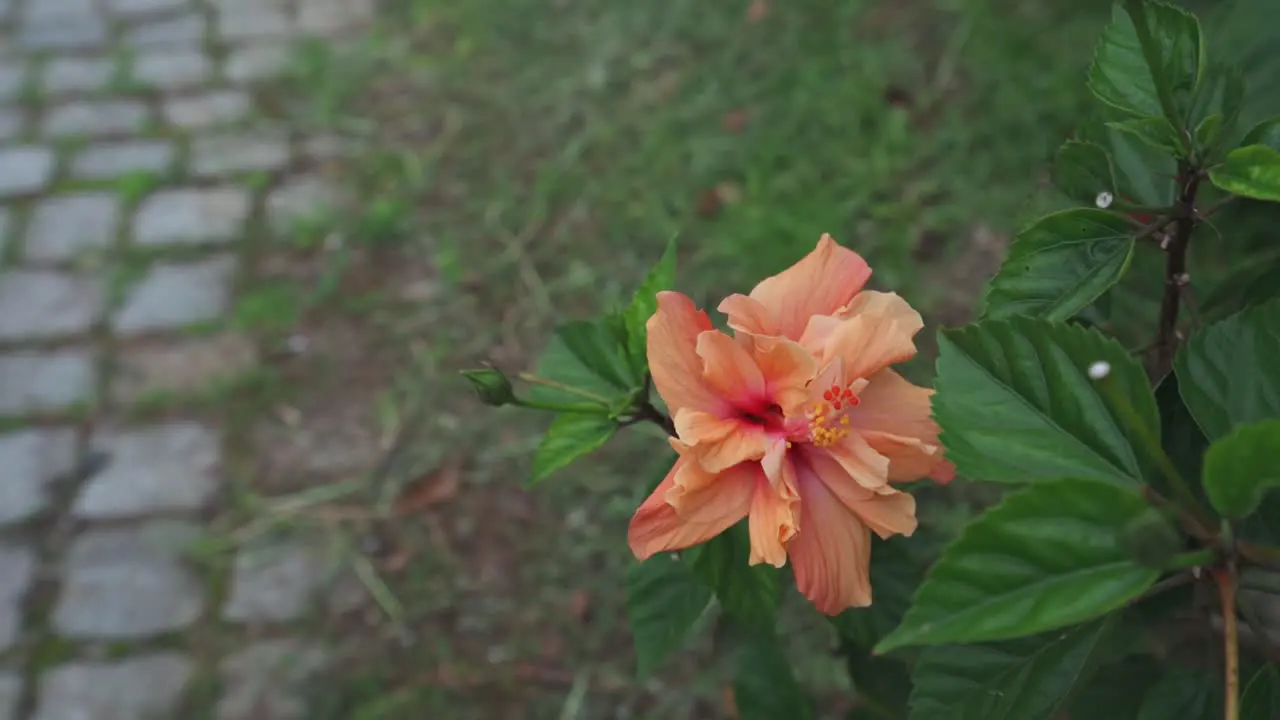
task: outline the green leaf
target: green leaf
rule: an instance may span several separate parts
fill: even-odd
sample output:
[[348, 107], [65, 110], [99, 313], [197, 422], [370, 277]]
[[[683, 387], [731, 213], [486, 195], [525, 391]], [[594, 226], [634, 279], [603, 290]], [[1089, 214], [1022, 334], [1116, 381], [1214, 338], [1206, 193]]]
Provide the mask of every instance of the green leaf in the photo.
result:
[[1262, 667], [1248, 683], [1240, 700], [1239, 713], [1240, 720], [1273, 720], [1280, 717], [1280, 670], [1277, 666], [1268, 664]]
[[658, 554], [643, 562], [629, 567], [626, 578], [628, 615], [637, 655], [638, 673], [641, 677], [647, 676], [672, 652], [681, 646], [711, 600], [711, 590], [694, 576], [688, 563], [684, 563], [669, 554]]
[[552, 422], [536, 451], [532, 464], [530, 485], [538, 482], [583, 456], [599, 448], [615, 434], [619, 426], [617, 422], [602, 414], [586, 413], [559, 413]]
[[1149, 655], [1136, 655], [1105, 666], [1097, 671], [1091, 680], [1076, 692], [1070, 701], [1070, 711], [1067, 717], [1085, 720], [1131, 720], [1137, 715], [1144, 696], [1144, 692], [1159, 680], [1163, 669], [1160, 663]]
[[943, 545], [943, 538], [923, 525], [909, 537], [895, 537], [885, 541], [873, 535], [870, 574], [875, 600], [869, 607], [849, 609], [830, 619], [842, 637], [861, 647], [871, 648], [900, 623], [914, 593], [923, 579], [928, 566], [935, 560]]
[[1178, 669], [1167, 674], [1149, 690], [1137, 715], [1137, 720], [1221, 720], [1223, 708], [1221, 681], [1200, 670]]
[[1151, 47], [1144, 48], [1133, 19], [1117, 4], [1114, 8], [1112, 21], [1105, 30], [1097, 46], [1089, 75], [1089, 87], [1100, 100], [1116, 108], [1139, 116], [1164, 117], [1171, 122], [1181, 122], [1180, 114], [1171, 112], [1163, 98], [1188, 97], [1198, 82], [1203, 52], [1200, 26], [1194, 16], [1170, 5], [1149, 1], [1143, 3], [1147, 31], [1152, 41]]
[[1280, 151], [1264, 145], [1256, 144], [1238, 148], [1228, 153], [1223, 163], [1210, 169], [1210, 180], [1220, 189], [1238, 195], [1271, 202], [1280, 202]]
[[1204, 461], [1204, 488], [1213, 507], [1228, 517], [1242, 518], [1251, 514], [1257, 509], [1267, 491], [1280, 486], [1280, 469], [1275, 462], [1275, 453], [1280, 447], [1280, 420], [1271, 420], [1238, 427], [1209, 448]]
[[[1161, 446], [1184, 479], [1193, 480], [1200, 478], [1204, 454], [1210, 444], [1188, 409], [1179, 392], [1176, 374], [1171, 373], [1162, 379], [1155, 392], [1160, 416]], [[1168, 490], [1163, 477], [1153, 483], [1162, 493]]]
[[814, 717], [812, 704], [795, 679], [784, 648], [775, 635], [765, 637], [756, 636], [747, 638], [736, 659], [733, 681], [734, 699], [740, 720], [810, 720]]
[[1272, 251], [1251, 257], [1229, 272], [1203, 299], [1199, 308], [1201, 316], [1214, 322], [1247, 307], [1265, 303], [1280, 296], [1280, 251]]
[[[934, 414], [943, 431], [941, 438], [960, 475], [993, 482], [1022, 483], [1071, 476], [1094, 477], [1127, 485], [1141, 482], [1150, 464], [1136, 448], [1144, 447], [1144, 438], [1159, 438], [1157, 409], [1144, 371], [1121, 345], [1094, 329], [1014, 317], [940, 332]], [[1104, 384], [1090, 379], [1087, 371], [1096, 361], [1108, 363], [1111, 370]]]
[[1163, 118], [1138, 118], [1123, 121], [1107, 123], [1110, 127], [1164, 152], [1176, 155], [1180, 152], [1178, 136], [1174, 128]]
[[1117, 113], [1102, 113], [1102, 121], [1085, 124], [1081, 130], [1081, 137], [1102, 146], [1111, 158], [1117, 184], [1116, 197], [1126, 203], [1153, 206], [1166, 206], [1172, 204], [1176, 191], [1174, 179], [1177, 169], [1176, 162], [1168, 152], [1153, 147], [1132, 135], [1109, 126], [1104, 122]]
[[1087, 680], [1096, 665], [1100, 640], [1110, 629], [1113, 619], [1109, 618], [1050, 634], [1000, 643], [955, 646], [951, 645], [928, 647], [922, 652], [913, 672], [914, 691], [910, 699], [912, 720], [1018, 720], [1055, 717], [1076, 685]]
[[1221, 132], [1225, 123], [1225, 119], [1223, 115], [1219, 113], [1214, 113], [1206, 118], [1197, 125], [1194, 132], [1195, 142], [1197, 148], [1207, 148], [1212, 146]]
[[1252, 128], [1244, 137], [1241, 143], [1242, 146], [1261, 145], [1280, 151], [1280, 115], [1263, 121]]
[[657, 306], [656, 296], [658, 292], [670, 289], [674, 286], [676, 267], [676, 243], [674, 237], [667, 245], [663, 254], [636, 291], [628, 307], [624, 310], [622, 315], [628, 350], [628, 357], [632, 371], [637, 376], [642, 376], [647, 368], [646, 345], [646, 322], [656, 312]]
[[1160, 571], [1142, 566], [1129, 557], [1118, 532], [1134, 520], [1148, 516], [1150, 508], [1137, 490], [1098, 480], [1066, 479], [1034, 485], [1011, 495], [1000, 504], [971, 522], [931, 569], [900, 626], [877, 646], [878, 653], [913, 645], [995, 641], [1031, 635], [1090, 620], [1119, 608], [1149, 588]]
[[742, 522], [702, 545], [693, 566], [695, 575], [714, 589], [716, 597], [727, 614], [747, 628], [759, 631], [772, 631], [782, 595], [779, 569], [767, 564], [749, 565], [749, 537], [746, 523]]
[[1239, 67], [1229, 63], [1216, 62], [1210, 64], [1203, 73], [1201, 84], [1196, 94], [1188, 118], [1189, 124], [1195, 126], [1195, 146], [1202, 160], [1216, 157], [1218, 148], [1235, 137], [1244, 98], [1244, 85], [1243, 74]]
[[582, 321], [573, 321], [556, 328], [556, 335], [585, 368], [619, 390], [629, 390], [639, 385], [638, 378], [631, 377], [629, 365], [617, 340], [602, 323]]
[[496, 407], [514, 403], [516, 399], [510, 382], [502, 372], [492, 368], [484, 368], [461, 371], [462, 375], [468, 380], [479, 398], [484, 404]]
[[997, 318], [1025, 315], [1055, 320], [1066, 320], [1089, 305], [1116, 283], [1126, 270], [1134, 247], [1131, 225], [1122, 217], [1099, 209], [1076, 208], [1047, 215], [1018, 233], [998, 273], [992, 281], [986, 295], [984, 317]]
[[1272, 301], [1245, 310], [1209, 326], [1192, 336], [1176, 358], [1174, 366], [1183, 400], [1210, 441], [1222, 438], [1235, 426], [1280, 417], [1280, 323], [1280, 301]]
[[848, 715], [848, 720], [905, 720], [908, 716], [907, 703], [912, 690], [911, 674], [908, 665], [900, 659], [873, 655], [867, 649], [846, 645], [840, 650], [846, 657], [846, 669], [855, 689], [855, 709]]
[[1104, 148], [1092, 142], [1069, 140], [1060, 147], [1055, 157], [1051, 171], [1053, 183], [1059, 190], [1072, 199], [1082, 204], [1093, 206], [1099, 194], [1104, 191], [1115, 194], [1118, 190], [1111, 160]]
[[[554, 384], [554, 386], [534, 383], [529, 389], [529, 397], [536, 401], [557, 403], [593, 401], [605, 406], [622, 395], [617, 387], [587, 366], [567, 344], [561, 334], [557, 333], [547, 346], [539, 360], [536, 375], [540, 380]], [[607, 335], [607, 331], [602, 328], [601, 332]]]

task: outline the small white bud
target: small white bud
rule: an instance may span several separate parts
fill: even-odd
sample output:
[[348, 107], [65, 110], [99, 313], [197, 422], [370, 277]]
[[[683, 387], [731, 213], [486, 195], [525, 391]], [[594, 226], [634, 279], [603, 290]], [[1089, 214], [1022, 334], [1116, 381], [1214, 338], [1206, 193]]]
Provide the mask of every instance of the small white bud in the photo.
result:
[[1096, 361], [1090, 365], [1087, 372], [1090, 378], [1094, 380], [1101, 380], [1107, 377], [1111, 371], [1111, 367], [1109, 363], [1105, 361]]
[[1112, 193], [1104, 190], [1098, 193], [1095, 202], [1098, 208], [1105, 209], [1111, 205], [1114, 199]]

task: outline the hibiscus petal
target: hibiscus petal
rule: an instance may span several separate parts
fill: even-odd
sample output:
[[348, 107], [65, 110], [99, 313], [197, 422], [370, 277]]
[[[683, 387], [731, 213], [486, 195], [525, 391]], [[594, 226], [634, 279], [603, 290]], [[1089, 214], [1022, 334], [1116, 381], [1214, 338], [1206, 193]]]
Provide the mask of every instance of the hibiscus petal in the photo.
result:
[[890, 460], [874, 448], [859, 434], [852, 432], [835, 443], [821, 448], [830, 457], [837, 461], [844, 473], [858, 483], [861, 487], [873, 490], [885, 485], [889, 480]]
[[912, 338], [923, 325], [921, 318], [904, 300], [895, 294], [868, 291], [860, 294], [853, 306], [859, 309], [833, 330], [824, 347], [823, 363], [840, 361], [847, 379], [867, 378], [895, 363], [909, 359], [915, 355], [916, 348]]
[[683, 408], [690, 408], [724, 415], [728, 406], [703, 379], [703, 361], [696, 352], [697, 339], [700, 334], [713, 328], [705, 312], [696, 309], [692, 301], [679, 292], [665, 291], [657, 294], [658, 309], [647, 322], [647, 356], [654, 383], [672, 414]]
[[[753, 475], [745, 471], [726, 473], [709, 481], [690, 482], [682, 489], [677, 487], [676, 478], [694, 464], [691, 457], [682, 455], [665, 478], [639, 508], [632, 519], [628, 534], [630, 549], [641, 562], [659, 552], [683, 549], [711, 539], [741, 520], [750, 510], [755, 483]], [[680, 507], [678, 511], [669, 501], [669, 495], [676, 495]]]
[[764, 376], [752, 355], [731, 337], [718, 331], [710, 330], [699, 334], [696, 341], [696, 353], [702, 359], [705, 382], [719, 396], [739, 407], [749, 407], [765, 398], [766, 387]]
[[954, 467], [942, 458], [942, 448], [938, 439], [939, 429], [931, 416], [931, 402], [932, 390], [914, 385], [892, 370], [886, 369], [872, 376], [859, 395], [859, 404], [848, 413], [851, 422], [850, 427], [861, 434], [870, 446], [890, 460], [888, 476], [891, 482], [910, 481], [929, 476], [940, 482], [949, 481], [954, 474]]
[[793, 340], [799, 340], [811, 315], [831, 315], [851, 301], [870, 277], [871, 271], [865, 260], [855, 252], [839, 245], [828, 235], [824, 234], [813, 251], [788, 269], [759, 283], [749, 295], [772, 312], [777, 319], [779, 333]]
[[800, 472], [800, 528], [787, 547], [798, 589], [824, 614], [835, 615], [850, 607], [865, 607], [872, 603], [872, 595], [869, 571], [871, 541], [869, 529], [842, 503], [830, 491], [825, 484], [801, 467]]
[[780, 492], [762, 475], [757, 478], [748, 521], [750, 543], [749, 564], [769, 563], [775, 567], [783, 567], [787, 558], [786, 544], [796, 535], [796, 524], [793, 508], [795, 501], [794, 494]]
[[758, 300], [742, 294], [733, 294], [724, 299], [716, 309], [727, 316], [729, 326], [737, 331], [766, 336], [775, 336], [780, 335], [777, 319], [773, 313]]
[[768, 397], [783, 410], [784, 415], [788, 416], [798, 413], [809, 398], [808, 384], [815, 377], [817, 366], [813, 355], [797, 343], [786, 339], [755, 336], [751, 345], [751, 352], [764, 377]]
[[916, 508], [916, 501], [913, 495], [898, 490], [888, 493], [877, 493], [865, 501], [858, 503], [851, 508], [854, 512], [868, 527], [882, 538], [886, 538], [897, 535], [911, 536], [917, 527]]
[[916, 526], [914, 497], [885, 484], [875, 487], [868, 487], [850, 473], [828, 447], [826, 452], [816, 450], [806, 453], [805, 460], [812, 476], [825, 487], [828, 492], [847, 509], [856, 515], [872, 530], [884, 537], [895, 534], [912, 534]]

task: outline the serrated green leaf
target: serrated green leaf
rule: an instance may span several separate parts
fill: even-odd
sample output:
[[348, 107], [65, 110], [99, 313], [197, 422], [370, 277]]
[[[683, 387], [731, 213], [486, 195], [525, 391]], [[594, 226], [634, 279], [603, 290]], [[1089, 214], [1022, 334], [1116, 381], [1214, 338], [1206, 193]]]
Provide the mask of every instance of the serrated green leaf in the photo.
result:
[[632, 372], [641, 377], [647, 369], [646, 344], [646, 322], [656, 312], [657, 304], [656, 297], [659, 292], [674, 287], [676, 268], [676, 243], [674, 237], [667, 245], [662, 256], [652, 268], [633, 296], [632, 300], [623, 313], [623, 323], [627, 340], [628, 356]]
[[1188, 125], [1195, 128], [1195, 146], [1200, 153], [1198, 157], [1203, 160], [1216, 157], [1218, 148], [1237, 136], [1237, 127], [1244, 100], [1244, 87], [1243, 74], [1239, 67], [1232, 63], [1214, 62], [1205, 68], [1200, 86], [1194, 98], [1188, 117]]
[[636, 650], [638, 674], [642, 677], [649, 675], [668, 655], [681, 646], [707, 607], [712, 597], [711, 590], [694, 576], [688, 563], [682, 562], [669, 554], [659, 554], [628, 569], [626, 582], [628, 616]]
[[1081, 130], [1081, 138], [1102, 146], [1111, 158], [1117, 185], [1116, 197], [1126, 203], [1153, 206], [1166, 206], [1172, 204], [1176, 190], [1174, 179], [1177, 169], [1175, 160], [1168, 152], [1157, 149], [1129, 134], [1108, 126], [1105, 122], [1118, 112], [1103, 112], [1101, 121], [1085, 124]]
[[1095, 143], [1085, 141], [1071, 140], [1062, 145], [1055, 156], [1051, 171], [1052, 181], [1059, 190], [1075, 201], [1090, 206], [1094, 205], [1099, 194], [1104, 191], [1115, 194], [1118, 190], [1111, 159], [1103, 147]]
[[589, 413], [560, 413], [553, 421], [539, 445], [532, 462], [530, 485], [537, 483], [583, 456], [599, 448], [615, 434], [619, 426], [617, 422], [604, 415]]
[[1266, 492], [1280, 486], [1280, 469], [1275, 462], [1275, 455], [1280, 446], [1280, 420], [1270, 420], [1238, 427], [1210, 447], [1204, 459], [1204, 489], [1213, 507], [1228, 517], [1242, 518], [1251, 514], [1256, 510]]
[[1239, 720], [1273, 720], [1280, 717], [1280, 667], [1269, 664], [1262, 667], [1248, 683], [1240, 700], [1239, 713]]
[[812, 720], [813, 708], [809, 699], [794, 677], [784, 647], [774, 635], [767, 637], [752, 636], [746, 639], [737, 656], [733, 680], [734, 699], [740, 720]]
[[1273, 301], [1247, 309], [1209, 326], [1192, 336], [1177, 356], [1174, 366], [1183, 400], [1210, 441], [1222, 438], [1236, 426], [1280, 417], [1280, 313], [1280, 301]]
[[1024, 315], [1054, 320], [1066, 320], [1089, 305], [1117, 282], [1127, 268], [1134, 246], [1131, 224], [1119, 216], [1099, 209], [1076, 208], [1047, 215], [1018, 233], [999, 271], [992, 281], [986, 295], [984, 317], [997, 318]]
[[901, 625], [877, 646], [878, 653], [913, 645], [982, 642], [1010, 639], [1045, 632], [1096, 618], [1120, 607], [1149, 588], [1160, 572], [1131, 560], [1119, 536], [1120, 529], [1151, 511], [1139, 491], [1104, 481], [1073, 478], [1035, 484], [1006, 497], [1004, 501], [970, 523], [928, 573]]
[[1273, 251], [1251, 257], [1229, 272], [1202, 300], [1199, 310], [1202, 317], [1210, 321], [1215, 321], [1250, 306], [1259, 305], [1280, 297], [1280, 251]]
[[[1158, 412], [1145, 372], [1120, 344], [1093, 329], [1024, 318], [990, 320], [940, 333], [934, 414], [942, 429], [941, 439], [961, 475], [991, 482], [1024, 483], [1070, 476], [1092, 477], [1130, 485], [1142, 482], [1150, 463], [1140, 451], [1145, 438], [1159, 438]], [[1111, 366], [1105, 386], [1089, 378], [1088, 368], [1099, 361]]]
[[1097, 663], [1097, 651], [1102, 645], [1100, 641], [1113, 625], [1114, 617], [1049, 634], [1000, 643], [934, 646], [923, 650], [912, 674], [914, 689], [910, 701], [912, 720], [1018, 720], [1054, 717], [1077, 685], [1088, 680]]
[[536, 373], [537, 378], [549, 384], [533, 383], [528, 390], [529, 397], [535, 401], [558, 403], [580, 403], [585, 401], [598, 402], [604, 407], [622, 395], [618, 388], [585, 365], [558, 334], [548, 343], [539, 360]]
[[[1171, 373], [1162, 379], [1155, 392], [1160, 417], [1161, 437], [1161, 446], [1184, 479], [1195, 479], [1200, 477], [1204, 454], [1210, 444], [1188, 409], [1179, 392], [1176, 374]], [[1162, 479], [1152, 482], [1162, 492], [1168, 489]]]
[[1250, 129], [1241, 142], [1241, 146], [1262, 145], [1280, 151], [1280, 115], [1263, 121]]
[[1159, 662], [1149, 655], [1135, 655], [1103, 667], [1070, 699], [1070, 711], [1067, 717], [1085, 720], [1131, 720], [1137, 715], [1146, 691], [1159, 680], [1163, 669]]
[[1201, 670], [1176, 669], [1161, 678], [1146, 694], [1136, 720], [1221, 720], [1223, 711], [1221, 680]]
[[1139, 116], [1164, 117], [1172, 122], [1180, 122], [1180, 113], [1170, 113], [1161, 97], [1182, 98], [1189, 104], [1189, 97], [1198, 82], [1203, 52], [1199, 23], [1193, 15], [1172, 6], [1156, 2], [1143, 2], [1143, 7], [1152, 47], [1143, 48], [1135, 22], [1118, 3], [1114, 8], [1112, 20], [1105, 30], [1096, 48], [1089, 74], [1089, 87], [1100, 100], [1116, 108]]
[[899, 624], [929, 565], [935, 560], [943, 545], [943, 539], [922, 525], [912, 536], [883, 540], [873, 534], [870, 574], [875, 600], [869, 607], [849, 609], [829, 619], [841, 636], [861, 647], [871, 648]]
[[1228, 153], [1223, 163], [1210, 169], [1209, 178], [1218, 188], [1233, 194], [1265, 201], [1280, 202], [1280, 151], [1264, 145], [1256, 144], [1238, 148]]
[[855, 695], [855, 706], [848, 716], [848, 720], [906, 720], [909, 711], [907, 703], [912, 690], [911, 672], [907, 663], [898, 658], [873, 655], [866, 649], [846, 645], [841, 651], [846, 657], [846, 670], [854, 685]]
[[627, 391], [639, 385], [639, 379], [632, 376], [623, 349], [614, 336], [602, 322], [574, 321], [562, 325], [556, 329], [556, 335], [585, 368], [619, 390]]
[[1179, 141], [1176, 131], [1165, 118], [1138, 118], [1128, 120], [1108, 123], [1108, 126], [1154, 148], [1173, 155], [1180, 154]]
[[758, 631], [772, 631], [782, 595], [779, 569], [767, 564], [749, 565], [749, 537], [745, 522], [738, 524], [702, 545], [693, 567], [694, 574], [714, 590], [715, 595], [725, 612], [745, 627]]

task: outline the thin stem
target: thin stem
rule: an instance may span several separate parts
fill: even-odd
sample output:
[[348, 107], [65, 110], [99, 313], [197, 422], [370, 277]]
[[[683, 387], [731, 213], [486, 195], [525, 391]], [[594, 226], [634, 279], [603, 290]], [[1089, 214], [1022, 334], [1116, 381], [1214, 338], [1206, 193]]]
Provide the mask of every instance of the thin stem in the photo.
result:
[[1218, 584], [1224, 624], [1223, 631], [1225, 662], [1225, 687], [1224, 720], [1238, 720], [1239, 673], [1238, 650], [1239, 641], [1235, 599], [1236, 591], [1236, 571], [1234, 565], [1230, 565], [1223, 571], [1215, 574], [1215, 580]]
[[554, 381], [539, 377], [530, 373], [522, 373], [516, 375], [519, 379], [530, 384], [539, 385], [555, 389], [566, 393], [575, 395], [603, 404], [607, 404], [610, 400], [583, 389], [570, 386]]
[[1154, 362], [1150, 369], [1153, 380], [1158, 380], [1170, 371], [1179, 344], [1178, 319], [1183, 287], [1186, 283], [1186, 257], [1189, 244], [1196, 221], [1194, 205], [1201, 177], [1184, 161], [1179, 165], [1181, 186], [1177, 200], [1178, 211], [1175, 216], [1173, 237], [1166, 248], [1165, 284], [1157, 333]]
[[1164, 565], [1166, 570], [1178, 570], [1187, 569], [1209, 565], [1215, 562], [1217, 558], [1217, 553], [1212, 549], [1204, 549], [1182, 553], [1173, 557], [1169, 562]]

